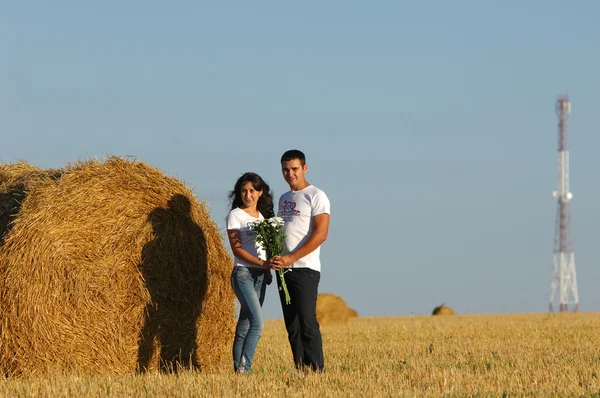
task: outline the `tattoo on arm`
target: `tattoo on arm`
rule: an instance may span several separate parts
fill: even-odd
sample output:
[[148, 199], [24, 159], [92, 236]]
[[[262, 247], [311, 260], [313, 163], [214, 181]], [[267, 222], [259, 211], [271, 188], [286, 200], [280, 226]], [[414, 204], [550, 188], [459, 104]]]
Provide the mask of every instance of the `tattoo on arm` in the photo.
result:
[[242, 247], [240, 235], [239, 230], [229, 230], [228, 233], [229, 238], [232, 249], [238, 248]]

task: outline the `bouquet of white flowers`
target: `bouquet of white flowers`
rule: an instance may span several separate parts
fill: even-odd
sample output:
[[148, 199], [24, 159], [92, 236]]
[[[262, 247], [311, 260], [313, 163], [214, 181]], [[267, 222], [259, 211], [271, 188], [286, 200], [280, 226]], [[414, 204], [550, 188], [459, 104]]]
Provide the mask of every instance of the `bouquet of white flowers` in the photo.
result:
[[[285, 236], [283, 232], [284, 220], [280, 217], [271, 217], [273, 218], [265, 219], [252, 223], [250, 226], [251, 230], [256, 231], [256, 241], [265, 249], [268, 259], [269, 259], [275, 256], [282, 256], [284, 249]], [[286, 304], [290, 304], [291, 301], [289, 293], [285, 282], [284, 275], [289, 270], [282, 268], [278, 271], [281, 284], [281, 286], [285, 294]]]

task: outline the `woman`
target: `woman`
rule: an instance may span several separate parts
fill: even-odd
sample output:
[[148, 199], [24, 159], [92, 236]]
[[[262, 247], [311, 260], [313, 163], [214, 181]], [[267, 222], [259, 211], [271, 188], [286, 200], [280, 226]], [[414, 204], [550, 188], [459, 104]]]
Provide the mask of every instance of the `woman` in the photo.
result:
[[260, 176], [254, 173], [245, 173], [236, 182], [234, 190], [230, 192], [231, 210], [227, 217], [227, 231], [234, 258], [234, 267], [231, 277], [232, 287], [241, 305], [233, 346], [234, 369], [236, 373], [246, 373], [250, 371], [253, 357], [258, 342], [264, 328], [264, 321], [262, 313], [262, 305], [265, 297], [266, 285], [271, 283], [272, 277], [270, 272], [271, 264], [266, 258], [266, 254], [264, 250], [255, 240], [256, 233], [249, 229], [249, 224], [274, 216], [272, 194], [270, 188]]

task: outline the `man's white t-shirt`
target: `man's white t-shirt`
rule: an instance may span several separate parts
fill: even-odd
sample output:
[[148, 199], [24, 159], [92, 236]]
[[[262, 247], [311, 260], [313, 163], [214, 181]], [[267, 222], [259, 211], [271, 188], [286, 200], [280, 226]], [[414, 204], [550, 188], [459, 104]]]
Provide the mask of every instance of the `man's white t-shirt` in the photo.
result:
[[[260, 221], [264, 219], [263, 215], [259, 213], [258, 218], [253, 217], [240, 208], [237, 208], [230, 211], [227, 217], [227, 230], [239, 230], [242, 248], [252, 255], [266, 261], [266, 253], [262, 246], [255, 241], [256, 231], [251, 231], [248, 225], [254, 222]], [[244, 266], [250, 268], [258, 268], [262, 269], [262, 267], [245, 261], [234, 256], [234, 266]]]
[[[278, 216], [284, 219], [284, 232], [286, 236], [285, 241], [286, 250], [284, 254], [292, 252], [305, 243], [314, 231], [314, 222], [313, 217], [322, 214], [330, 214], [330, 203], [328, 198], [324, 192], [313, 185], [309, 186], [299, 191], [289, 191], [280, 196], [278, 210]], [[315, 250], [291, 265], [292, 268], [309, 268], [321, 272], [320, 251], [320, 245]]]

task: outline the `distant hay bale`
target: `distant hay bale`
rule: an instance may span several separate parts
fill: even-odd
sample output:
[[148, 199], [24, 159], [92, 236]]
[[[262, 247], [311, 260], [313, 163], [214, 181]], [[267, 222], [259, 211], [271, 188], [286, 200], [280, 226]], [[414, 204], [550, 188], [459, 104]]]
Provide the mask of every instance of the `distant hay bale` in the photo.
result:
[[454, 311], [449, 307], [442, 304], [441, 306], [435, 307], [432, 313], [432, 315], [454, 315]]
[[150, 369], [175, 370], [178, 366], [199, 367], [205, 370], [221, 369], [228, 365], [234, 324], [234, 297], [229, 282], [231, 263], [216, 225], [210, 218], [206, 208], [183, 183], [142, 162], [110, 158], [105, 161], [80, 162], [64, 168], [59, 179], [43, 179], [25, 198], [0, 251], [0, 375], [23, 376], [53, 372], [81, 374], [100, 373], [128, 373]]
[[320, 325], [329, 325], [343, 323], [347, 323], [349, 318], [353, 317], [358, 315], [356, 311], [348, 308], [346, 303], [341, 297], [328, 293], [322, 293], [317, 296], [317, 301], [316, 310], [317, 320]]
[[43, 170], [22, 161], [19, 162], [6, 164], [0, 164], [0, 246], [4, 239], [4, 237], [11, 227], [11, 222], [19, 212], [20, 206], [30, 190], [40, 183], [49, 178], [58, 178], [61, 174], [56, 170]]

